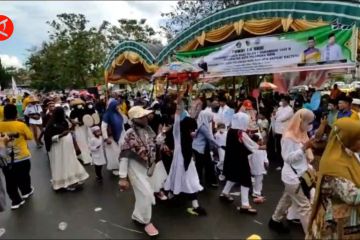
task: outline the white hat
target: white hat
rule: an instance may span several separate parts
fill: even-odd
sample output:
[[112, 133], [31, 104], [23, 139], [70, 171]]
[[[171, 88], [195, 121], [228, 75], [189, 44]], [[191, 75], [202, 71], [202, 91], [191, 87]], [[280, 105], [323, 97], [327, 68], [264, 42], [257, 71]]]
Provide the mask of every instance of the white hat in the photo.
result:
[[141, 118], [148, 115], [154, 111], [144, 109], [143, 107], [139, 106], [135, 106], [133, 107], [128, 111], [128, 115], [130, 119], [136, 119]]
[[354, 105], [360, 105], [360, 99], [356, 98], [353, 98], [352, 103]]

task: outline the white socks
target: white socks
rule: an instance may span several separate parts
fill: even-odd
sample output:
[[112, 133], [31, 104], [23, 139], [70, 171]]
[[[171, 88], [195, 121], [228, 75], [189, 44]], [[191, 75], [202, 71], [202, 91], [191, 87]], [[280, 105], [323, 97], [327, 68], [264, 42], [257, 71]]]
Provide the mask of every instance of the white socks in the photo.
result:
[[192, 207], [195, 209], [199, 207], [199, 205], [198, 200], [192, 200]]
[[235, 183], [230, 181], [226, 181], [226, 183], [222, 192], [223, 194], [228, 195], [229, 195], [232, 188], [235, 184]]

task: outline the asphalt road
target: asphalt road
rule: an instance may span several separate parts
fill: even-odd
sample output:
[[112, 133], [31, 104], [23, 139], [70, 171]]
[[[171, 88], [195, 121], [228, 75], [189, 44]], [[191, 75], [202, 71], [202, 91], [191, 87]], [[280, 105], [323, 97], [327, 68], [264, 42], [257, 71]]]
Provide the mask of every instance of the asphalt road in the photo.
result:
[[[86, 181], [83, 190], [76, 192], [68, 192], [56, 193], [51, 189], [49, 163], [44, 149], [39, 150], [32, 148], [32, 168], [31, 173], [33, 186], [35, 187], [35, 193], [21, 208], [15, 211], [10, 211], [10, 201], [8, 201], [8, 210], [0, 214], [0, 228], [4, 228], [5, 232], [0, 238], [12, 239], [16, 238], [37, 239], [41, 238], [52, 239], [147, 239], [141, 227], [134, 224], [131, 219], [134, 201], [133, 191], [119, 192], [117, 185], [117, 179], [104, 170], [104, 183], [95, 182], [94, 169], [90, 166], [86, 167], [91, 177]], [[268, 228], [267, 223], [280, 197], [283, 187], [280, 180], [280, 173], [273, 171], [264, 178], [264, 193], [267, 199], [264, 204], [256, 206], [258, 213], [255, 217], [236, 212], [234, 204], [225, 204], [219, 201], [218, 197], [220, 189], [208, 189], [200, 194], [200, 203], [208, 211], [208, 216], [204, 217], [191, 216], [185, 211], [189, 203], [183, 200], [160, 202], [153, 209], [153, 221], [160, 231], [159, 239], [244, 239], [253, 234], [258, 234], [264, 239], [304, 239], [301, 225], [291, 227], [291, 233], [286, 235], [279, 235]], [[58, 227], [60, 222], [67, 222], [67, 228], [61, 232]], [[100, 211], [94, 210], [101, 207]], [[235, 203], [239, 203], [239, 198]]]

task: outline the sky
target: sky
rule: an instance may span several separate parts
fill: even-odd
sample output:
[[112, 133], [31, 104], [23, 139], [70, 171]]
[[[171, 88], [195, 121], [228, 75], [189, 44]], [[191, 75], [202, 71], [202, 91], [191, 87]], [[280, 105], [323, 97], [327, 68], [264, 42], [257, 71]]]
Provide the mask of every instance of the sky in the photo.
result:
[[[0, 15], [5, 15], [13, 21], [14, 25], [14, 31], [12, 36], [8, 40], [0, 42], [0, 59], [5, 66], [23, 67], [29, 53], [27, 50], [35, 46], [40, 46], [42, 42], [47, 40], [49, 28], [46, 22], [55, 19], [57, 14], [66, 13], [83, 13], [89, 21], [89, 26], [99, 26], [104, 19], [113, 24], [117, 24], [117, 20], [121, 18], [132, 18], [139, 19], [143, 18], [147, 19], [147, 23], [156, 30], [160, 30], [159, 26], [162, 20], [161, 13], [170, 11], [177, 1], [0, 1]], [[165, 44], [165, 38], [159, 36]]]

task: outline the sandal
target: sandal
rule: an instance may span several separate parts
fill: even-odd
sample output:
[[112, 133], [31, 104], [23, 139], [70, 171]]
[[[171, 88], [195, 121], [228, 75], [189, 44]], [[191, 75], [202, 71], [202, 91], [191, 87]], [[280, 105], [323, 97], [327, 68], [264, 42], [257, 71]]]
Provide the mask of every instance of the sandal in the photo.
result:
[[237, 209], [240, 213], [244, 213], [252, 215], [256, 215], [257, 214], [257, 210], [253, 208], [250, 206], [248, 207], [237, 207]]
[[159, 235], [159, 232], [152, 223], [150, 223], [146, 225], [144, 229], [145, 231], [148, 235], [149, 236], [151, 237]]
[[253, 201], [255, 204], [259, 204], [264, 203], [266, 199], [263, 197], [257, 197], [253, 199]]
[[228, 203], [232, 203], [234, 200], [234, 198], [229, 195], [223, 194], [224, 193], [220, 194], [219, 198], [220, 200]]
[[159, 191], [161, 192], [155, 193], [155, 195], [159, 200], [163, 201], [168, 200], [168, 198], [163, 191]]

